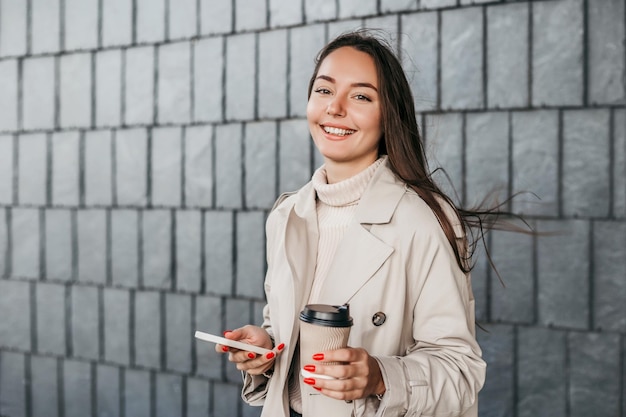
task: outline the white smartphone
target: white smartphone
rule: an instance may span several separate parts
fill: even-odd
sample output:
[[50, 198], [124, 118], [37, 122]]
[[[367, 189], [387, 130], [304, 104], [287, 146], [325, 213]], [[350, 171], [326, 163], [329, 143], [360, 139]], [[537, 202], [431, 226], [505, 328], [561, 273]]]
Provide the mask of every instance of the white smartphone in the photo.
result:
[[260, 355], [265, 355], [272, 351], [254, 345], [238, 341], [227, 339], [223, 337], [199, 331], [195, 331], [195, 338], [202, 340], [235, 348], [247, 351], [256, 353]]

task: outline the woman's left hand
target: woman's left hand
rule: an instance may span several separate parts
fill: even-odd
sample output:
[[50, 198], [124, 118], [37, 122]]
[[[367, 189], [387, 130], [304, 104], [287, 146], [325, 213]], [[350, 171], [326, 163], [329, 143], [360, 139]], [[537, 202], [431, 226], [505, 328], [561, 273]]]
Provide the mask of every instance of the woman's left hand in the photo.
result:
[[[378, 362], [363, 348], [348, 348], [331, 351], [319, 352], [312, 358], [302, 358], [305, 370], [317, 374], [326, 375], [336, 379], [305, 378], [304, 382], [313, 386], [326, 396], [341, 400], [352, 400], [383, 394], [386, 390]], [[328, 362], [342, 362], [337, 365], [327, 365]]]

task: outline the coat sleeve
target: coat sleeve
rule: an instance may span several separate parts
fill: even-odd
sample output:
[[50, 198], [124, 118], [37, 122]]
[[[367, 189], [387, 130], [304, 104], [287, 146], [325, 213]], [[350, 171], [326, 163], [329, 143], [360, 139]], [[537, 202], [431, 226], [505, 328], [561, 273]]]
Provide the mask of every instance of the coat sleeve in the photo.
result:
[[[241, 395], [243, 400], [250, 405], [259, 406], [263, 405], [269, 386], [269, 380], [271, 377], [271, 373], [267, 373], [263, 375], [251, 375], [244, 371], [242, 372], [243, 382], [243, 386]], [[269, 305], [266, 304], [263, 310], [264, 322], [263, 327], [269, 334], [273, 341], [274, 339], [272, 330], [269, 324]]]
[[377, 417], [398, 416], [459, 416], [475, 406], [478, 393], [484, 382], [486, 365], [481, 358], [481, 352], [474, 335], [474, 304], [469, 275], [464, 273], [458, 266], [445, 235], [437, 232], [424, 239], [414, 239], [412, 249], [416, 256], [408, 256], [407, 279], [417, 284], [409, 287], [415, 292], [414, 297], [412, 332], [414, 343], [406, 349], [405, 356], [389, 356], [377, 357], [386, 387], [386, 391], [378, 408]]

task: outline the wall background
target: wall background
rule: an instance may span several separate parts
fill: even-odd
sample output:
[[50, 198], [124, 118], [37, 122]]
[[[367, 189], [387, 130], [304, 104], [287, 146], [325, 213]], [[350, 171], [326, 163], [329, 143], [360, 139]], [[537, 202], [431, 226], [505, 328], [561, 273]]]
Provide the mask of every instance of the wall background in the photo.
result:
[[521, 190], [532, 190], [542, 201], [523, 195], [509, 208], [524, 215], [541, 231], [560, 230], [560, 234], [539, 238], [494, 231], [487, 240], [506, 285], [505, 290], [481, 257], [473, 274], [478, 319], [489, 332], [478, 331], [488, 365], [488, 379], [480, 399], [481, 416], [626, 416], [626, 219], [625, 0], [484, 1], [451, 0], [0, 0], [0, 415], [13, 417], [158, 416], [257, 416], [261, 410], [241, 404], [239, 376], [208, 344], [193, 341], [194, 329], [217, 332], [260, 320], [264, 267], [264, 220], [277, 194], [304, 184], [321, 161], [313, 148], [304, 118], [307, 82], [316, 52], [328, 39], [345, 30], [363, 26], [387, 29], [410, 75], [433, 167], [444, 166], [463, 203], [472, 204], [495, 186], [503, 198]]

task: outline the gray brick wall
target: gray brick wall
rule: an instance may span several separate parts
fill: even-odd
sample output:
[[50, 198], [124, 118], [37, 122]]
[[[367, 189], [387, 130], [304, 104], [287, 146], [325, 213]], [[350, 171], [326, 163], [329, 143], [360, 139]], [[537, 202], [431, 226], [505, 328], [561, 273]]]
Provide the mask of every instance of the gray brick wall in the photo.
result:
[[626, 414], [626, 373], [623, 368], [626, 330], [626, 52], [625, 0], [343, 0], [339, 1], [239, 0], [0, 0], [0, 416], [59, 417], [95, 415], [253, 417], [261, 410], [241, 403], [239, 373], [209, 344], [192, 339], [195, 328], [215, 333], [261, 320], [265, 259], [264, 221], [278, 193], [299, 188], [323, 161], [310, 140], [305, 118], [306, 88], [317, 51], [331, 36], [360, 27], [383, 27], [400, 55], [411, 84], [432, 170], [437, 182], [459, 202], [471, 205], [493, 189], [500, 201], [519, 193], [505, 208], [524, 215], [544, 237], [496, 231], [485, 238], [503, 285], [480, 247], [472, 278], [479, 324], [478, 337], [488, 364], [487, 382], [480, 394], [480, 416], [618, 416]]

